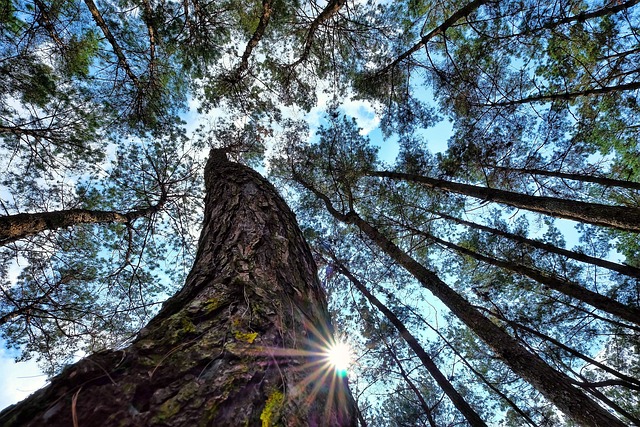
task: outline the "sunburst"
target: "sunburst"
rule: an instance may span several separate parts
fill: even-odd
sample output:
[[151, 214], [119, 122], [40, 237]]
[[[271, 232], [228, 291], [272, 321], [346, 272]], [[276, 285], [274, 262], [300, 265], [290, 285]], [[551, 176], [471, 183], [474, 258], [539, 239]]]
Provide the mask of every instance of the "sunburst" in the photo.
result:
[[320, 394], [325, 394], [325, 406], [324, 410], [325, 420], [331, 419], [331, 413], [340, 418], [351, 412], [349, 401], [347, 384], [349, 371], [355, 360], [354, 353], [346, 338], [330, 333], [326, 330], [321, 331], [314, 325], [306, 324], [311, 336], [307, 341], [306, 349], [302, 349], [263, 347], [253, 348], [260, 353], [267, 354], [275, 360], [295, 358], [300, 358], [306, 361], [294, 369], [305, 371], [306, 375], [294, 385], [297, 390], [307, 390], [306, 397], [307, 404], [312, 405]]
[[329, 366], [334, 368], [336, 373], [343, 378], [348, 375], [348, 371], [353, 363], [354, 359], [352, 348], [344, 338], [339, 338], [334, 341], [324, 352], [325, 361]]

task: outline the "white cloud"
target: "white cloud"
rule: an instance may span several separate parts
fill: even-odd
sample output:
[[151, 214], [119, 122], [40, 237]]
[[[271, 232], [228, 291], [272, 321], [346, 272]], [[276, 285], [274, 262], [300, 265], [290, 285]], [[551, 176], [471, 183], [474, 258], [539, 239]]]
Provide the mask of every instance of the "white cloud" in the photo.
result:
[[349, 99], [342, 104], [341, 107], [347, 116], [350, 116], [355, 118], [358, 125], [361, 128], [360, 135], [367, 135], [378, 127], [380, 122], [380, 118], [376, 112], [372, 104], [368, 101]]

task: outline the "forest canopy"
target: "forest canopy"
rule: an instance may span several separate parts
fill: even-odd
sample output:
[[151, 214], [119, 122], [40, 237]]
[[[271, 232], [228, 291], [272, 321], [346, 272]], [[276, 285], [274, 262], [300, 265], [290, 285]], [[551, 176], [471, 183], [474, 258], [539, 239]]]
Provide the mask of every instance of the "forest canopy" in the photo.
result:
[[640, 5], [638, 0], [399, 1], [179, 0], [0, 0], [0, 333], [7, 346], [20, 351], [20, 360], [35, 358], [50, 376], [81, 356], [126, 346], [160, 309], [165, 300], [180, 291], [196, 257], [205, 203], [205, 165], [210, 148], [222, 150], [230, 160], [252, 167], [267, 177], [293, 210], [315, 260], [337, 332], [350, 344], [355, 360], [347, 376], [361, 426], [530, 425], [640, 425], [640, 67]]

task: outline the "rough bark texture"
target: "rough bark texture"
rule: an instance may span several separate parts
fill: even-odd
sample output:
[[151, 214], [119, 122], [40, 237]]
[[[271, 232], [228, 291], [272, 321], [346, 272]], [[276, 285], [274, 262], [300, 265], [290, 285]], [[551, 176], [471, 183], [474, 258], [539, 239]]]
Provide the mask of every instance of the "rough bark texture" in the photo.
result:
[[243, 166], [227, 161], [223, 153], [214, 150], [205, 170], [207, 191], [204, 222], [196, 260], [183, 288], [164, 304], [160, 312], [139, 334], [128, 348], [95, 354], [67, 368], [46, 388], [0, 413], [0, 424], [4, 426], [73, 426], [76, 419], [79, 426], [355, 426], [355, 409], [344, 380], [338, 378], [333, 369], [326, 369], [323, 376], [317, 345], [332, 335], [324, 294], [316, 275], [316, 266], [297, 226], [294, 216], [272, 186], [256, 173]]
[[367, 173], [371, 176], [416, 182], [430, 188], [436, 188], [480, 199], [504, 204], [515, 207], [556, 217], [569, 219], [591, 224], [616, 228], [627, 231], [640, 232], [640, 208], [605, 205], [550, 197], [534, 196], [497, 189], [477, 186], [411, 174], [383, 171], [376, 171]]

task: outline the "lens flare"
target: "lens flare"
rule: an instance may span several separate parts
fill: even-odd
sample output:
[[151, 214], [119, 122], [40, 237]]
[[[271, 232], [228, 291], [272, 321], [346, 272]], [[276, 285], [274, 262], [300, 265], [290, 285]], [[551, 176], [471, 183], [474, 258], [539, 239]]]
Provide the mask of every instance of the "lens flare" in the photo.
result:
[[346, 376], [348, 368], [349, 368], [353, 361], [353, 353], [348, 343], [342, 340], [336, 340], [327, 350], [325, 354], [326, 362], [335, 369], [336, 372], [341, 376]]
[[324, 416], [326, 420], [333, 420], [326, 425], [345, 425], [341, 420], [349, 418], [351, 411], [347, 372], [356, 361], [356, 357], [347, 340], [343, 337], [336, 336], [327, 326], [319, 326], [312, 323], [304, 323], [308, 342], [299, 344], [298, 348], [269, 347], [255, 346], [245, 350], [257, 355], [263, 355], [278, 363], [281, 359], [290, 365], [293, 358], [305, 361], [293, 370], [295, 371], [306, 371], [307, 374], [295, 382], [295, 389], [299, 391], [306, 390], [306, 404], [313, 405], [315, 400], [320, 396], [325, 400]]

